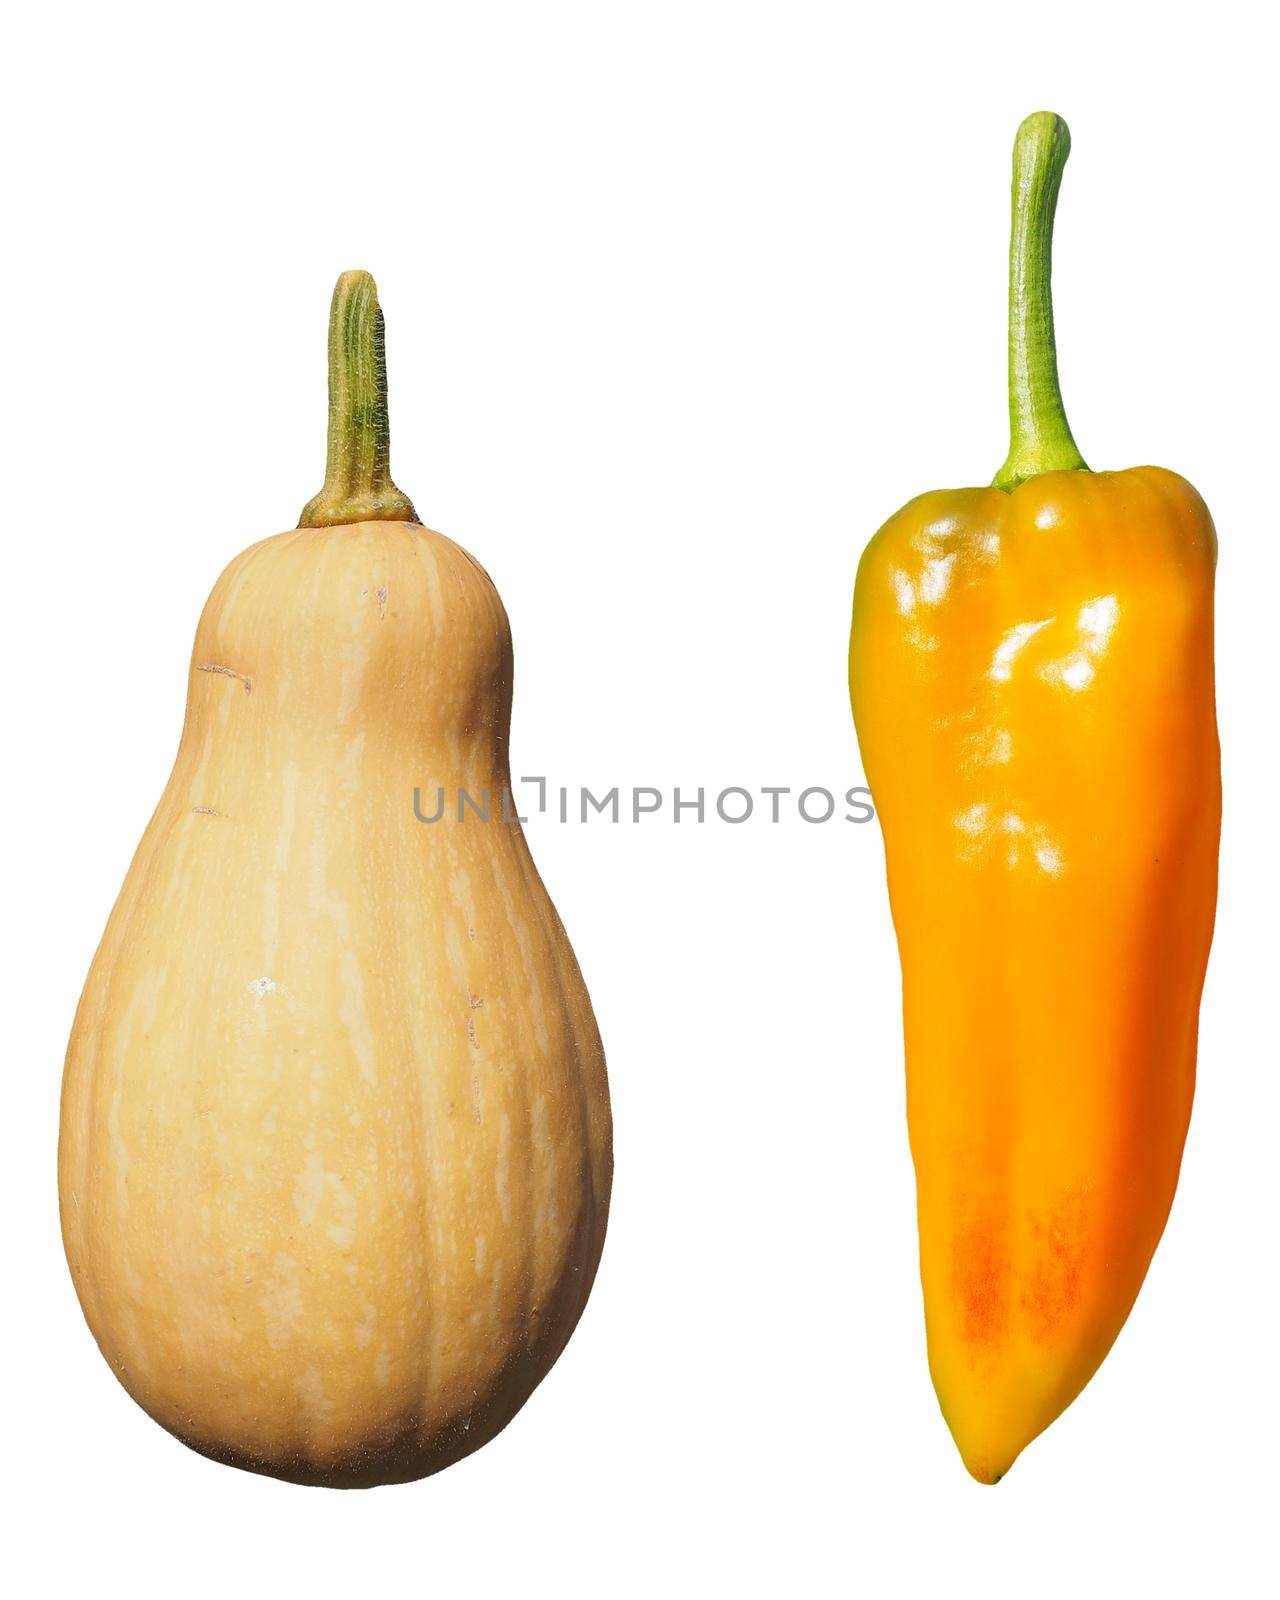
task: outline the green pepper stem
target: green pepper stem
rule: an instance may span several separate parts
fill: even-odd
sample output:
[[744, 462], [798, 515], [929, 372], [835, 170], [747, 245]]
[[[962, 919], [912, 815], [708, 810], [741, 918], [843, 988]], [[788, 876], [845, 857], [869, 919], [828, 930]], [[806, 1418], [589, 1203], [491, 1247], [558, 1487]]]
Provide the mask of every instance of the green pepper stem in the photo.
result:
[[1063, 171], [1071, 147], [1067, 124], [1054, 113], [1041, 111], [1030, 115], [1019, 127], [1014, 144], [1009, 288], [1008, 369], [1011, 444], [1008, 457], [993, 481], [996, 487], [1009, 491], [1028, 478], [1053, 470], [1088, 470], [1068, 425], [1059, 384], [1051, 291], [1051, 260], [1054, 217]]
[[331, 526], [374, 520], [418, 521], [413, 505], [391, 480], [389, 464], [389, 433], [384, 324], [373, 277], [365, 271], [348, 271], [339, 276], [332, 299], [328, 347], [328, 443], [324, 488], [302, 510], [299, 527]]

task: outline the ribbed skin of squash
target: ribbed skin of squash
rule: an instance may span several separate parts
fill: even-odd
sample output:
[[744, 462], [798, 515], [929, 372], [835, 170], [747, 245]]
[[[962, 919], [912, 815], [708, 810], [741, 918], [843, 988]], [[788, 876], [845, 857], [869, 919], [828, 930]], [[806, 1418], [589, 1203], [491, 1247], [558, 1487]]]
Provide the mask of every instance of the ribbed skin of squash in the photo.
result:
[[[183, 736], [171, 778], [132, 863], [87, 980], [68, 1051], [62, 1105], [60, 1188], [66, 1254], [89, 1327], [126, 1390], [162, 1425], [207, 1455], [297, 1481], [358, 1486], [425, 1476], [472, 1452], [504, 1427], [553, 1364], [581, 1315], [603, 1246], [611, 1179], [611, 1126], [603, 1051], [579, 967], [517, 823], [503, 819], [512, 677], [511, 635], [498, 593], [472, 557], [444, 537], [414, 523], [379, 521], [282, 533], [245, 550], [219, 578], [197, 629]], [[491, 798], [490, 820], [457, 811], [457, 790]], [[428, 825], [415, 816], [414, 788], [428, 817], [445, 789], [446, 817]]]

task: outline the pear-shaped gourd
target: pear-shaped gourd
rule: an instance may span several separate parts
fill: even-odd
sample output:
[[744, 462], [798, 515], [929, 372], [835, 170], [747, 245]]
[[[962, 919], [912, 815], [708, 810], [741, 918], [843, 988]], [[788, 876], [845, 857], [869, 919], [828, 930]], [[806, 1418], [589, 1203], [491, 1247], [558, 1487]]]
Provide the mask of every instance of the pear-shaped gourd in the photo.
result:
[[69, 1046], [62, 1101], [60, 1197], [67, 1258], [90, 1330], [126, 1390], [162, 1425], [207, 1456], [300, 1482], [359, 1487], [427, 1475], [478, 1449], [507, 1423], [554, 1363], [581, 1314], [603, 1245], [611, 1177], [611, 1126], [604, 1061], [588, 995], [560, 921], [506, 805], [512, 657], [507, 617], [489, 577], [463, 549], [424, 527], [389, 478], [382, 317], [367, 273], [340, 278], [331, 319], [329, 473], [298, 528], [252, 545], [219, 578], [197, 628], [183, 737], [169, 784], [134, 859], [89, 974]]

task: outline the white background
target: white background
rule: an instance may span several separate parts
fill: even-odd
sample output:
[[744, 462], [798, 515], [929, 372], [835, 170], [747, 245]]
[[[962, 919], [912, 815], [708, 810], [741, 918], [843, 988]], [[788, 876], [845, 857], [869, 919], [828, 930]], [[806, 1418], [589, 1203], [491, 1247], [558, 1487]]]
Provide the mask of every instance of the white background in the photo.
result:
[[[8, 22], [3, 335], [6, 957], [7, 1519], [21, 1593], [615, 1595], [1256, 1593], [1274, 1574], [1276, 1299], [1275, 775], [1277, 588], [1274, 46], [1254, 6], [998, 5], [283, 5], [26, 7]], [[1075, 432], [1092, 466], [1165, 463], [1198, 484], [1221, 532], [1219, 691], [1227, 795], [1219, 930], [1206, 987], [1199, 1094], [1175, 1213], [1133, 1316], [1089, 1390], [993, 1491], [968, 1481], [939, 1416], [925, 1366], [903, 1101], [897, 979], [876, 825], [532, 825], [532, 845], [586, 969], [610, 1058], [617, 1128], [616, 1209], [596, 1292], [565, 1358], [509, 1430], [472, 1459], [420, 1484], [346, 1496], [245, 1475], [198, 1458], [154, 1426], [113, 1381], [83, 1324], [60, 1253], [53, 1170], [60, 1060], [83, 974], [176, 749], [192, 628], [212, 579], [242, 546], [292, 524], [322, 477], [327, 300], [340, 268], [372, 269], [388, 316], [395, 473], [427, 521], [471, 548], [497, 579], [517, 634], [516, 769], [572, 785], [847, 785], [860, 779], [844, 684], [848, 602], [861, 543], [903, 500], [930, 487], [987, 480], [1005, 455], [1004, 304], [1010, 142], [1020, 117], [1045, 105], [1072, 125], [1055, 263], [1062, 375]]]

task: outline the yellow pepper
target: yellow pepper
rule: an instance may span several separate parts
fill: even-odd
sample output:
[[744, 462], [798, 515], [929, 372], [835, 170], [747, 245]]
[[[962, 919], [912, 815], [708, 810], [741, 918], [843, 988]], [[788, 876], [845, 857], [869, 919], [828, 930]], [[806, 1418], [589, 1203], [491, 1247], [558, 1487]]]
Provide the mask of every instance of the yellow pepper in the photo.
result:
[[1220, 802], [1211, 630], [1216, 537], [1206, 506], [1185, 480], [1160, 468], [1090, 473], [1068, 429], [1058, 382], [1050, 290], [1051, 228], [1070, 137], [1061, 118], [1038, 112], [1021, 126], [1015, 143], [1010, 288], [1010, 454], [991, 488], [932, 492], [912, 501], [873, 537], [859, 565], [853, 613], [849, 678], [859, 746], [884, 833], [891, 907], [902, 964], [908, 1124], [917, 1180], [920, 1255], [930, 1366], [942, 1410], [970, 1473], [991, 1484], [1083, 1388], [1110, 1348], [1139, 1290], [1173, 1200], [1192, 1102], [1199, 1003], [1214, 922]]

